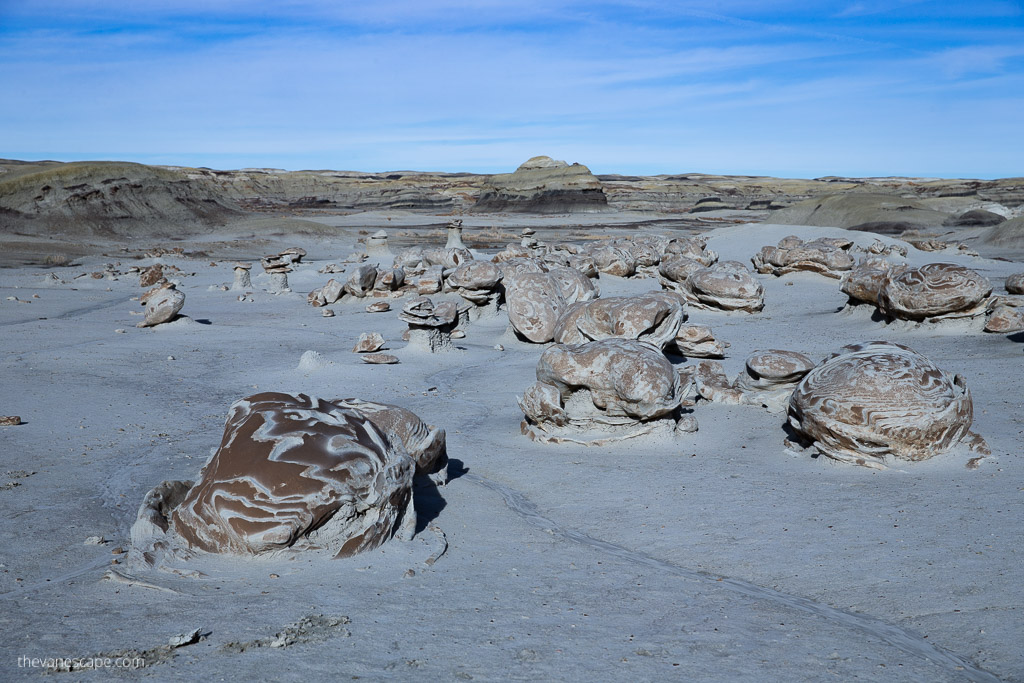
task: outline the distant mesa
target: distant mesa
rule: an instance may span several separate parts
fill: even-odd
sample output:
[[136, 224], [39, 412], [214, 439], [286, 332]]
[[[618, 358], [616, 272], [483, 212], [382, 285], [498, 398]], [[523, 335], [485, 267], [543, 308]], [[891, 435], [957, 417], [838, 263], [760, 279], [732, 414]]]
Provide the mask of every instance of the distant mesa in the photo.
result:
[[500, 211], [542, 213], [573, 213], [600, 212], [608, 209], [608, 201], [601, 183], [586, 166], [577, 163], [571, 164], [545, 156], [536, 156], [523, 163], [514, 173], [493, 175], [484, 185], [476, 202], [472, 207], [472, 211]]

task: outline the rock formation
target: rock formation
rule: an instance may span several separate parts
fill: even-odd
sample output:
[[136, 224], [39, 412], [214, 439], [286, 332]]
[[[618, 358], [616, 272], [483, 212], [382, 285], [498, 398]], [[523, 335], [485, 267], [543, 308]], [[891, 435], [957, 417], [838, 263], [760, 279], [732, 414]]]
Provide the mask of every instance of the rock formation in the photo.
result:
[[233, 266], [234, 279], [230, 289], [240, 291], [247, 291], [252, 289], [250, 273], [252, 266], [250, 263], [240, 262], [235, 262]]
[[797, 384], [816, 364], [802, 353], [773, 349], [754, 353], [746, 359], [744, 372], [732, 381], [728, 380], [720, 363], [713, 361], [703, 361], [696, 367], [695, 382], [698, 394], [709, 401], [730, 404], [760, 405], [772, 412], [785, 412], [790, 397]]
[[674, 431], [677, 415], [686, 393], [679, 375], [657, 347], [646, 342], [622, 339], [605, 339], [572, 346], [556, 345], [544, 351], [537, 365], [537, 382], [528, 388], [518, 403], [526, 416], [522, 426], [523, 433], [540, 442], [569, 442], [597, 445], [650, 433], [657, 430]]
[[138, 328], [150, 327], [173, 320], [177, 317], [184, 304], [185, 294], [176, 288], [173, 283], [167, 283], [151, 290], [142, 296], [140, 300], [145, 307], [145, 316], [143, 321], [137, 324]]
[[446, 285], [456, 292], [474, 307], [471, 312], [473, 319], [491, 316], [497, 314], [502, 292], [500, 284], [503, 276], [500, 268], [494, 262], [473, 260], [464, 263], [457, 267], [446, 279]]
[[[380, 419], [378, 407], [363, 413], [353, 399], [331, 402], [302, 394], [260, 393], [235, 402], [230, 409], [220, 447], [204, 467], [198, 482], [165, 482], [148, 493], [132, 529], [133, 550], [147, 563], [152, 565], [161, 551], [172, 551], [181, 543], [193, 551], [257, 556], [292, 549], [322, 549], [340, 558], [378, 547], [397, 533], [410, 538], [415, 530], [412, 484], [418, 463], [409, 449], [424, 445], [436, 451], [436, 443], [412, 435], [403, 440], [401, 418]], [[376, 414], [382, 425], [373, 422]]]
[[691, 324], [682, 324], [679, 329], [674, 342], [667, 347], [668, 351], [678, 353], [686, 357], [705, 358], [723, 358], [725, 354], [725, 349], [729, 347], [729, 343], [716, 339], [711, 328], [703, 325]]
[[[951, 449], [968, 435], [973, 419], [973, 406], [970, 393], [962, 376], [950, 377], [925, 357], [903, 345], [879, 341], [847, 346], [810, 371], [795, 389], [789, 403], [789, 424], [821, 454], [837, 460], [882, 469], [893, 460], [920, 461]], [[985, 449], [980, 437], [975, 437], [976, 448]]]
[[446, 302], [436, 306], [427, 296], [419, 296], [406, 304], [398, 317], [409, 325], [409, 348], [432, 353], [445, 352], [455, 350], [450, 337], [456, 325], [458, 312], [454, 304]]
[[607, 207], [607, 200], [600, 182], [586, 166], [557, 161], [545, 156], [538, 156], [526, 161], [514, 173], [493, 175], [484, 186], [472, 210], [477, 211], [526, 211], [536, 213], [556, 213], [604, 211]]
[[762, 310], [764, 306], [764, 291], [762, 286], [742, 263], [729, 261], [718, 263], [711, 267], [705, 267], [693, 271], [680, 283], [664, 277], [660, 279], [662, 286], [682, 294], [689, 305], [706, 310], [737, 311], [752, 313]]
[[1011, 294], [1020, 295], [1024, 295], [1024, 273], [1016, 273], [1006, 278], [1004, 285], [1006, 291]]
[[878, 305], [881, 312], [889, 317], [906, 320], [935, 320], [957, 317], [969, 317], [983, 314], [992, 288], [991, 283], [978, 273], [962, 266], [948, 263], [935, 263], [915, 268], [909, 268], [896, 275], [889, 275], [879, 293]]
[[674, 341], [684, 318], [684, 308], [680, 298], [669, 293], [652, 292], [642, 296], [624, 297], [613, 297], [577, 302], [566, 307], [557, 321], [553, 339], [558, 344], [577, 344], [609, 338], [633, 339], [649, 342], [660, 349]]
[[765, 246], [752, 259], [756, 272], [778, 276], [797, 271], [811, 271], [836, 279], [841, 279], [843, 272], [851, 270], [855, 262], [848, 252], [853, 243], [851, 240], [832, 238], [819, 238], [806, 242], [794, 236], [788, 236], [779, 241], [777, 247]]

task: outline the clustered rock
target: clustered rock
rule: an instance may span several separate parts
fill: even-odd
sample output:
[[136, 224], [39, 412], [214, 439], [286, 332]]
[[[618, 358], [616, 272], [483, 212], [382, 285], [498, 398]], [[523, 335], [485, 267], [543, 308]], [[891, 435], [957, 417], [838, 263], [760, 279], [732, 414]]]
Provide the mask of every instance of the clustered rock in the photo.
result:
[[763, 406], [771, 412], [784, 412], [791, 394], [797, 384], [816, 364], [808, 357], [798, 352], [772, 349], [753, 353], [746, 359], [744, 372], [730, 382], [727, 377], [721, 364], [716, 361], [703, 361], [698, 364], [694, 379], [698, 394], [709, 401], [727, 404], [746, 404]]
[[772, 274], [778, 276], [797, 271], [807, 271], [819, 273], [828, 277], [838, 279], [853, 267], [854, 261], [849, 252], [854, 242], [848, 239], [821, 237], [808, 241], [804, 241], [794, 236], [787, 236], [778, 242], [777, 247], [765, 246], [752, 259], [756, 271], [763, 274]]

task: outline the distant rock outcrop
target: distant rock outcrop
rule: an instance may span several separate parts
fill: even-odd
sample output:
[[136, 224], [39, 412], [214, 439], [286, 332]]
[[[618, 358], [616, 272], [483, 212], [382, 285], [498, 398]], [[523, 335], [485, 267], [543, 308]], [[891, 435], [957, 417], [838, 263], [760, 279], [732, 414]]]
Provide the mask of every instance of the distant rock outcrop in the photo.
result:
[[608, 202], [601, 183], [586, 166], [576, 163], [571, 165], [545, 156], [538, 156], [526, 161], [514, 173], [493, 175], [483, 188], [478, 199], [472, 208], [476, 211], [510, 211], [540, 213], [596, 212], [608, 209]]
[[770, 214], [766, 222], [791, 225], [805, 225], [863, 230], [885, 234], [900, 234], [907, 229], [940, 226], [951, 218], [950, 214], [934, 210], [918, 200], [883, 194], [852, 192], [847, 194], [833, 194], [803, 201]]

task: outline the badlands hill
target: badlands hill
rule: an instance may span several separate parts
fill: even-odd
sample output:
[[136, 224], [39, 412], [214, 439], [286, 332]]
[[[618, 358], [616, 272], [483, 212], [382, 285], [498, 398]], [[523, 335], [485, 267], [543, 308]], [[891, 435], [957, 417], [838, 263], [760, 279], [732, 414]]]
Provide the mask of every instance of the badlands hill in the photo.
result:
[[[995, 224], [1024, 213], [1024, 178], [992, 180], [827, 177], [814, 180], [696, 174], [647, 176], [593, 175], [587, 167], [541, 156], [528, 160], [513, 173], [492, 175], [404, 171], [382, 173], [324, 170], [286, 171], [266, 168], [233, 170], [143, 165], [123, 162], [33, 162], [0, 160], [0, 234], [68, 238], [181, 237], [216, 233], [227, 226], [243, 224], [248, 232], [324, 232], [323, 224], [295, 218], [377, 211], [410, 211], [437, 215], [513, 213], [560, 214], [630, 213], [729, 217], [733, 220], [842, 227], [897, 234], [904, 230], [948, 226], [985, 226], [1004, 244], [1018, 244], [1020, 230]], [[253, 218], [269, 214], [274, 220], [253, 223]]]

